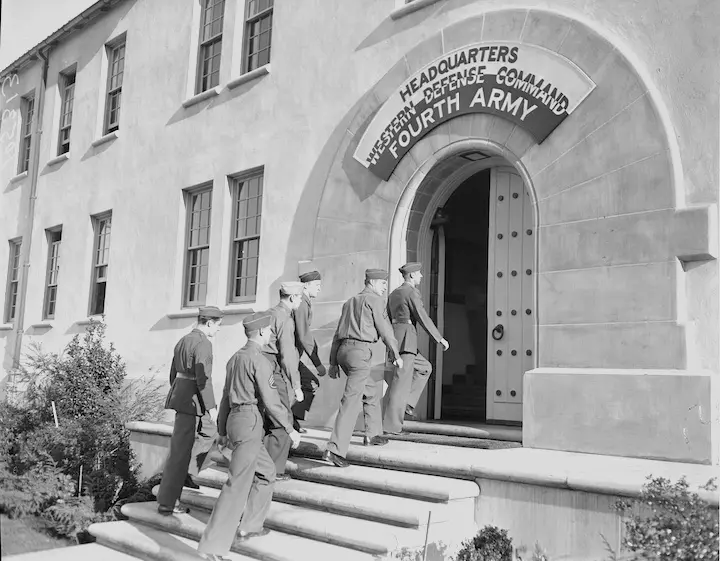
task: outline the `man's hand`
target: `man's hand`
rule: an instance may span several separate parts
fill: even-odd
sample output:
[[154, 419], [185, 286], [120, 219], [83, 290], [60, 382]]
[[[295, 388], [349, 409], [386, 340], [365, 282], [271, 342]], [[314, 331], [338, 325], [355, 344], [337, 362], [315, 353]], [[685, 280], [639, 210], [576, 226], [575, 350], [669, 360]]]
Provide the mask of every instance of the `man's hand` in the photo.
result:
[[299, 389], [295, 389], [295, 395], [297, 402], [302, 402], [304, 399], [304, 395], [302, 391], [302, 389], [298, 388]]
[[294, 430], [289, 434], [289, 436], [291, 440], [291, 448], [296, 450], [299, 446], [301, 441], [301, 437], [300, 433]]
[[316, 367], [318, 376], [321, 377], [325, 376], [327, 373], [327, 371], [324, 365], [322, 364], [321, 364]]
[[319, 389], [319, 384], [313, 380], [312, 379], [310, 383], [313, 395], [315, 395]]
[[449, 344], [447, 340], [443, 338], [442, 340], [441, 338], [440, 344], [444, 347], [444, 351], [447, 351], [449, 348]]
[[208, 411], [208, 412], [214, 424], [215, 422], [216, 424], [218, 416], [218, 412], [217, 408], [213, 408]]
[[222, 436], [220, 434], [217, 438], [217, 444], [219, 448], [228, 448], [229, 446], [229, 440], [227, 436], [228, 435]]
[[403, 366], [403, 359], [400, 357], [398, 357], [393, 363], [393, 365], [399, 368], [402, 368]]

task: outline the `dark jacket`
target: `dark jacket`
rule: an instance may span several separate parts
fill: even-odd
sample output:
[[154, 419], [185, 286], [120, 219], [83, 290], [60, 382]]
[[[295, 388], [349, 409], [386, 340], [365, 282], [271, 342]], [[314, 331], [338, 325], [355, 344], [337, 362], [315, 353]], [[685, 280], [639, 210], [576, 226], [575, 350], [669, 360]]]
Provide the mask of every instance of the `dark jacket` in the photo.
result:
[[[171, 387], [166, 400], [165, 409], [173, 409], [179, 413], [201, 416], [207, 411], [216, 407], [215, 399], [211, 380], [213, 358], [212, 353], [212, 345], [204, 333], [198, 329], [194, 329], [176, 344], [170, 371], [170, 381]], [[176, 376], [180, 373], [193, 378], [189, 379]]]
[[293, 313], [295, 328], [296, 347], [300, 358], [305, 354], [309, 357], [315, 367], [319, 367], [322, 363], [318, 355], [318, 345], [311, 332], [312, 316], [313, 315], [311, 299], [305, 294], [303, 294], [302, 301], [300, 305]]
[[420, 293], [416, 288], [407, 283], [403, 283], [391, 293], [388, 299], [388, 311], [393, 324], [393, 331], [398, 342], [401, 353], [417, 354], [418, 350], [417, 333], [416, 325], [419, 323], [438, 344], [442, 340], [442, 336], [424, 308]]

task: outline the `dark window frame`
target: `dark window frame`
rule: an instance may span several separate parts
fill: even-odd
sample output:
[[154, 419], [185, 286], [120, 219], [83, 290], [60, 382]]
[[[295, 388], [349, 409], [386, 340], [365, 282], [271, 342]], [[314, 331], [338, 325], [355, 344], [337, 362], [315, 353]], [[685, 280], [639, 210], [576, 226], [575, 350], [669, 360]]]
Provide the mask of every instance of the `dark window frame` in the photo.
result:
[[20, 268], [21, 265], [20, 260], [22, 244], [22, 238], [9, 239], [9, 253], [5, 303], [3, 319], [5, 323], [10, 323], [14, 321], [16, 313], [17, 297], [19, 288]]
[[[213, 183], [207, 183], [184, 191], [185, 196], [186, 216], [183, 275], [182, 304], [183, 308], [191, 308], [206, 305], [209, 270], [209, 257], [212, 228], [212, 205]], [[194, 290], [199, 291], [194, 293], [196, 297], [201, 289], [196, 288], [204, 284], [206, 293], [200, 297], [192, 298]], [[202, 196], [209, 194], [208, 202], [209, 206], [204, 209]], [[207, 211], [207, 225], [203, 227], [202, 212]], [[200, 206], [198, 210], [194, 209], [196, 197], [200, 197]], [[206, 238], [204, 243], [199, 243], [202, 239], [202, 230], [206, 230]], [[193, 234], [197, 230], [197, 243], [193, 243]], [[195, 229], [194, 218], [196, 214], [199, 223]], [[203, 266], [203, 252], [205, 252], [206, 260]], [[193, 272], [197, 272], [198, 276], [194, 277]], [[203, 282], [203, 267], [205, 269]]]
[[76, 72], [74, 68], [60, 74], [61, 92], [60, 117], [58, 136], [58, 145], [57, 156], [70, 152], [70, 134], [72, 126], [72, 121], [74, 101], [74, 95], [76, 79]]
[[[105, 309], [106, 293], [109, 267], [109, 256], [111, 240], [112, 222], [112, 210], [104, 213], [96, 215], [92, 217], [93, 234], [93, 252], [91, 282], [90, 305], [89, 316], [104, 315]], [[104, 224], [108, 226], [103, 229]]]
[[[261, 167], [230, 177], [231, 197], [232, 202], [230, 244], [230, 264], [228, 274], [228, 303], [234, 304], [255, 301], [257, 297], [257, 284], [260, 260], [260, 244], [262, 224], [262, 206], [264, 191], [264, 168]], [[254, 275], [239, 275], [238, 268], [239, 261], [249, 262], [255, 260]], [[238, 281], [242, 287], [242, 279], [252, 279], [253, 288], [243, 294], [242, 289], [238, 290]], [[247, 247], [255, 247], [255, 254], [247, 254]], [[254, 185], [256, 189], [255, 194], [244, 189], [252, 190]], [[238, 231], [242, 220], [242, 232]], [[251, 205], [254, 209], [255, 214], [251, 214]], [[240, 210], [244, 207], [244, 212], [240, 216]], [[248, 228], [253, 222], [255, 227]], [[246, 251], [241, 253], [244, 248]]]
[[30, 158], [32, 146], [33, 128], [35, 109], [35, 97], [34, 92], [27, 95], [22, 98], [22, 126], [21, 130], [18, 169], [19, 174], [29, 171]]
[[[245, 24], [244, 28], [245, 32], [243, 66], [244, 72], [248, 72], [269, 64], [271, 59], [272, 45], [272, 37], [274, 10], [274, 0], [247, 0], [245, 12]], [[267, 46], [259, 49], [259, 45], [254, 45], [254, 39], [260, 37], [267, 32], [268, 35]], [[268, 29], [263, 29], [263, 22], [268, 22]], [[267, 56], [263, 57], [264, 52], [267, 52]], [[259, 25], [259, 30], [255, 27]], [[258, 44], [262, 39], [258, 39]], [[260, 10], [257, 6], [261, 6]]]
[[43, 306], [43, 320], [50, 320], [55, 318], [59, 280], [60, 258], [60, 249], [62, 241], [62, 227], [58, 227], [46, 231], [48, 246], [48, 251], [44, 297]]
[[122, 35], [121, 37], [106, 45], [108, 62], [108, 70], [105, 101], [104, 115], [103, 134], [109, 134], [119, 130], [119, 121], [121, 109], [122, 91], [124, 80], [126, 49], [126, 36]]
[[[219, 85], [220, 66], [222, 57], [223, 29], [224, 23], [225, 0], [201, 0], [201, 17], [199, 35], [196, 89], [196, 95]], [[216, 60], [218, 68], [213, 68]], [[219, 5], [218, 11], [219, 15], [215, 11]], [[208, 21], [209, 14], [212, 19]], [[217, 30], [214, 34], [213, 29]]]

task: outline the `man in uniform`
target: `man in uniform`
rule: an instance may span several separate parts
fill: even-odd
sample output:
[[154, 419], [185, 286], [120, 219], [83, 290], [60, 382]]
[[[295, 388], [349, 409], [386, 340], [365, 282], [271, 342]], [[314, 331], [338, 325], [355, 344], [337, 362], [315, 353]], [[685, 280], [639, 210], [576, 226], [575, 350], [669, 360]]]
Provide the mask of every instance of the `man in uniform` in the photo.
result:
[[333, 340], [330, 357], [330, 377], [337, 378], [339, 365], [347, 375], [344, 392], [331, 438], [323, 454], [323, 459], [339, 467], [347, 467], [349, 462], [345, 459], [354, 427], [357, 420], [362, 402], [365, 418], [365, 436], [363, 441], [365, 445], [384, 445], [389, 441], [380, 435], [382, 428], [380, 393], [371, 377], [372, 345], [381, 338], [390, 352], [395, 365], [402, 368], [398, 345], [386, 314], [386, 306], [383, 296], [387, 289], [387, 272], [379, 269], [367, 269], [365, 275], [365, 290], [345, 302]]
[[[302, 303], [293, 313], [296, 337], [296, 344], [300, 359], [305, 353], [313, 364], [317, 371], [317, 376], [321, 377], [326, 374], [326, 370], [318, 355], [318, 346], [311, 332], [312, 317], [313, 313], [311, 301], [317, 297], [321, 289], [321, 275], [317, 270], [302, 274], [299, 278], [303, 286]], [[299, 372], [304, 400], [293, 405], [294, 428], [302, 433], [306, 432], [299, 424], [299, 420], [304, 420], [313, 402], [315, 393], [319, 386], [319, 380], [303, 362], [299, 362]]]
[[[302, 391], [298, 367], [299, 359], [295, 342], [295, 326], [292, 314], [302, 303], [303, 284], [296, 281], [282, 283], [280, 289], [280, 302], [268, 311], [272, 316], [271, 335], [269, 340], [262, 350], [273, 366], [273, 372], [277, 381], [277, 392], [281, 401], [285, 407], [288, 419], [292, 424], [292, 413], [291, 408], [295, 400], [302, 402], [304, 398]], [[265, 417], [266, 431], [264, 445], [275, 464], [277, 481], [291, 478], [284, 471], [290, 448], [290, 441], [283, 425], [270, 415]]]
[[176, 344], [170, 370], [170, 390], [164, 407], [176, 411], [170, 446], [157, 498], [159, 514], [168, 515], [188, 511], [177, 505], [184, 484], [190, 487], [197, 488], [189, 473], [196, 474], [202, 469], [216, 434], [217, 409], [211, 379], [213, 357], [211, 341], [207, 337], [214, 337], [220, 328], [223, 314], [216, 306], [206, 306], [199, 309], [197, 326]]
[[393, 291], [388, 298], [388, 308], [395, 336], [398, 342], [403, 363], [402, 367], [396, 369], [388, 391], [389, 395], [383, 421], [384, 432], [388, 434], [399, 434], [402, 430], [404, 415], [414, 418], [414, 409], [432, 371], [432, 365], [418, 352], [416, 323], [420, 324], [436, 342], [441, 344], [446, 351], [450, 346], [442, 336], [424, 308], [418, 288], [422, 278], [421, 263], [412, 262], [404, 265], [399, 269], [403, 276], [405, 282]]
[[285, 405], [281, 403], [276, 386], [284, 383], [273, 375], [273, 366], [263, 355], [261, 349], [272, 337], [271, 325], [275, 319], [269, 311], [249, 315], [243, 322], [248, 341], [227, 363], [225, 384], [218, 419], [218, 444], [232, 449], [228, 478], [222, 489], [198, 546], [198, 551], [210, 560], [222, 560], [227, 555], [239, 528], [239, 539], [244, 540], [269, 533], [263, 526], [271, 502], [275, 473], [274, 464], [263, 444], [263, 422], [261, 409], [283, 429], [295, 448], [300, 444], [300, 436], [293, 428]]

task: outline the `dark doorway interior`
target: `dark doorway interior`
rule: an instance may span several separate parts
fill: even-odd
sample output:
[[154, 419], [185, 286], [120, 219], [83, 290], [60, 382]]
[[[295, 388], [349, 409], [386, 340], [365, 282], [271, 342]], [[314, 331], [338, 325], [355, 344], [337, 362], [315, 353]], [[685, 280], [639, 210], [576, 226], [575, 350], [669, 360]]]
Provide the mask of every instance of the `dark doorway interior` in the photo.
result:
[[[446, 219], [436, 221], [433, 249], [435, 263], [433, 269], [437, 271], [437, 261], [442, 258], [438, 245], [438, 229], [443, 228], [445, 241], [444, 334], [451, 346], [443, 356], [441, 419], [485, 421], [486, 417], [487, 361], [487, 277], [488, 251], [488, 213], [490, 174], [489, 168], [474, 175], [459, 186], [441, 210]], [[431, 312], [437, 315], [437, 278], [432, 278]]]

